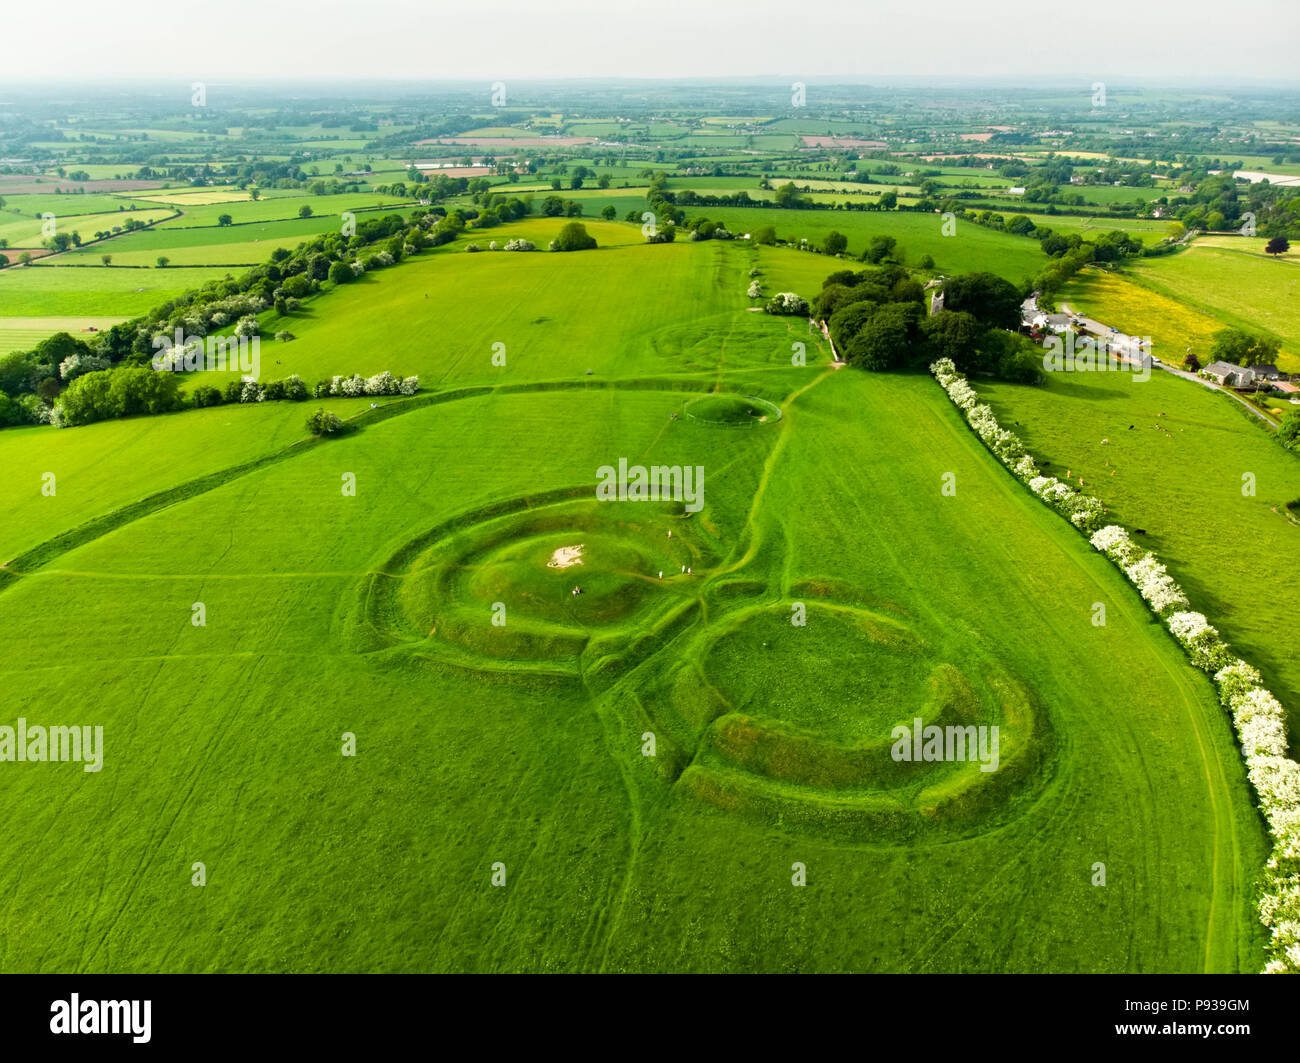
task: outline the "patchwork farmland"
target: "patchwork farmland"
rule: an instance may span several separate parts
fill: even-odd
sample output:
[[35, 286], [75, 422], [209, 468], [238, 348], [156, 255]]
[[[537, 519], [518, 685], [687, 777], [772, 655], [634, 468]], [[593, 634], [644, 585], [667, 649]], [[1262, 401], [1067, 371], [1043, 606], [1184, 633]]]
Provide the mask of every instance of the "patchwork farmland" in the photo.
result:
[[[508, 105], [476, 84], [335, 98], [308, 87], [207, 86], [218, 103], [73, 95], [58, 118], [24, 96], [0, 134], [0, 620], [6, 695], [0, 727], [0, 970], [19, 974], [506, 973], [1249, 974], [1298, 970], [1295, 574], [1300, 548], [1300, 334], [1293, 311], [1300, 199], [1252, 176], [1300, 167], [1291, 95], [1218, 97], [1115, 86], [1124, 117], [1056, 87], [816, 85], [811, 108], [767, 84], [510, 83]], [[1106, 349], [1119, 336], [1146, 338], [1159, 366]]]

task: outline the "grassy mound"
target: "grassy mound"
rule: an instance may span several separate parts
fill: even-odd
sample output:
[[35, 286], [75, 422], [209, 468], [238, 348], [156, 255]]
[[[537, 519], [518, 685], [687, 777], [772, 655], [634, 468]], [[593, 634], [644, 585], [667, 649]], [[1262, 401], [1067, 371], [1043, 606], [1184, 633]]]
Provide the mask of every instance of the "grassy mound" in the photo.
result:
[[689, 420], [701, 424], [723, 427], [754, 427], [779, 421], [782, 415], [780, 407], [770, 401], [756, 397], [731, 394], [703, 396], [690, 402], [684, 408], [683, 415]]

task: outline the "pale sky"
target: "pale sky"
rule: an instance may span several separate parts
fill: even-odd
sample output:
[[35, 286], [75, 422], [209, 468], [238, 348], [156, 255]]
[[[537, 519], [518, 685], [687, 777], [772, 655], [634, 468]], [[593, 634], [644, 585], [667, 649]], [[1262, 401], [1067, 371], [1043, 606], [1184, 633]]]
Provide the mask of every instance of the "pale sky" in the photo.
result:
[[3, 20], [6, 51], [0, 82], [102, 78], [177, 78], [188, 81], [387, 78], [406, 80], [486, 80], [598, 77], [720, 77], [765, 75], [800, 78], [907, 75], [1004, 77], [1047, 76], [1084, 82], [1120, 76], [1174, 80], [1296, 79], [1300, 46], [1300, 0], [1258, 0], [1232, 7], [1217, 0], [1091, 0], [1051, 3], [1046, 0], [660, 0], [217, 0], [57, 0], [7, 5]]

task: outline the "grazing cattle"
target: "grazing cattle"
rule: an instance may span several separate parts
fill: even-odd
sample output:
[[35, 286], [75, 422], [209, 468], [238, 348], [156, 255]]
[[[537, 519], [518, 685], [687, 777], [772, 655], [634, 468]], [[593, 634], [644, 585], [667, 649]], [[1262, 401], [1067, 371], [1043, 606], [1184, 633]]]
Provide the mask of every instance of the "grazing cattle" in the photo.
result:
[[1142, 528], [1135, 528], [1135, 534], [1139, 534], [1143, 535], [1147, 534], [1146, 529]]

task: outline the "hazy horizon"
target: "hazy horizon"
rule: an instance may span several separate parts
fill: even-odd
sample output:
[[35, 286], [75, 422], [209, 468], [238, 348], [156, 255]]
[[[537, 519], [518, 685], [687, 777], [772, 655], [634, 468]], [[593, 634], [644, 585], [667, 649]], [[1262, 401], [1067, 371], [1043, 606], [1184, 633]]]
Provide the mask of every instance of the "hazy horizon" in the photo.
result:
[[[485, 7], [458, 0], [427, 5], [414, 0], [373, 0], [362, 8], [326, 0], [309, 9], [242, 0], [188, 13], [158, 0], [129, 0], [112, 6], [71, 0], [59, 6], [57, 32], [51, 32], [50, 14], [24, 5], [7, 15], [9, 39], [31, 44], [13, 51], [0, 83], [40, 77], [46, 85], [98, 78], [282, 83], [326, 79], [332, 82], [451, 83], [491, 81], [780, 79], [860, 81], [891, 78], [994, 79], [1059, 78], [1062, 82], [1121, 77], [1210, 84], [1225, 80], [1292, 82], [1294, 44], [1300, 37], [1300, 7], [1291, 0], [1260, 0], [1250, 21], [1213, 28], [1221, 9], [1202, 0], [1174, 9], [1151, 0], [1099, 0], [1056, 21], [1030, 0], [1005, 0], [992, 9], [946, 0], [922, 6], [887, 0], [867, 5], [835, 0], [811, 12], [771, 0], [720, 0], [708, 6], [668, 0], [654, 6], [621, 4], [595, 8], [569, 0], [540, 5], [508, 0]], [[53, 48], [60, 74], [49, 78]], [[1123, 41], [1123, 53], [1108, 42]]]

